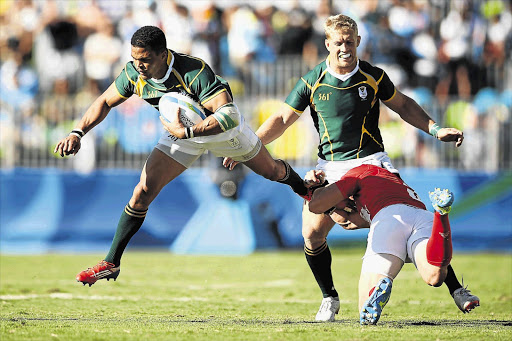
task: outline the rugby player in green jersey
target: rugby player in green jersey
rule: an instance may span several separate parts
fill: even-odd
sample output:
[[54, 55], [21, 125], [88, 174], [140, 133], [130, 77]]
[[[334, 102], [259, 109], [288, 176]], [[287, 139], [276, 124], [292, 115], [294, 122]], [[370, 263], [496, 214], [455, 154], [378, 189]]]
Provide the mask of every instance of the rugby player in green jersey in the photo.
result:
[[[463, 143], [463, 133], [455, 128], [440, 128], [415, 101], [402, 93], [397, 89], [383, 70], [357, 58], [357, 49], [360, 39], [356, 22], [349, 17], [342, 14], [328, 17], [324, 25], [326, 37], [325, 45], [329, 53], [328, 57], [299, 80], [285, 101], [281, 109], [266, 120], [256, 132], [258, 136], [265, 145], [280, 137], [288, 127], [294, 123], [308, 106], [316, 129], [319, 135], [318, 162], [316, 169], [325, 172], [326, 179], [331, 183], [337, 181], [349, 170], [362, 164], [373, 164], [385, 168], [393, 173], [398, 174], [385, 151], [378, 125], [379, 117], [379, 105], [381, 101], [387, 106], [399, 114], [406, 122], [444, 142], [454, 142], [457, 147]], [[324, 297], [315, 320], [332, 322], [340, 306], [337, 292], [333, 283], [331, 267], [332, 257], [325, 238], [334, 225], [333, 221], [327, 214], [316, 214], [309, 212], [307, 200], [303, 208], [303, 223], [302, 230], [306, 258]], [[468, 305], [473, 299], [462, 287], [449, 265], [447, 277], [445, 281], [459, 309], [465, 312]], [[226, 157], [223, 165], [231, 169], [238, 163]]]
[[[134, 33], [131, 40], [131, 54], [133, 61], [128, 62], [113, 84], [93, 102], [73, 131], [56, 145], [54, 152], [63, 156], [77, 153], [81, 147], [80, 139], [108, 115], [110, 109], [122, 103], [131, 96], [135, 94], [159, 110], [159, 99], [167, 93], [176, 92], [186, 95], [202, 105], [206, 115], [206, 119], [191, 127], [185, 127], [178, 118], [170, 122], [160, 117], [163, 125], [168, 132], [163, 135], [154, 149], [150, 154], [143, 168], [140, 180], [122, 214], [109, 252], [105, 258], [93, 267], [79, 273], [76, 278], [80, 283], [92, 285], [99, 279], [116, 279], [119, 274], [121, 257], [129, 241], [142, 225], [149, 206], [163, 187], [183, 172], [208, 149], [215, 155], [226, 156], [243, 163], [258, 174], [270, 180], [287, 184], [298, 194], [302, 196], [307, 195], [307, 190], [301, 177], [284, 161], [273, 159], [252, 130], [244, 122], [244, 118], [233, 103], [229, 87], [223, 79], [217, 76], [205, 62], [197, 58], [167, 49], [165, 34], [158, 28], [153, 26], [144, 26]], [[176, 109], [175, 118], [179, 116], [179, 109]], [[197, 142], [199, 137], [202, 143]]]

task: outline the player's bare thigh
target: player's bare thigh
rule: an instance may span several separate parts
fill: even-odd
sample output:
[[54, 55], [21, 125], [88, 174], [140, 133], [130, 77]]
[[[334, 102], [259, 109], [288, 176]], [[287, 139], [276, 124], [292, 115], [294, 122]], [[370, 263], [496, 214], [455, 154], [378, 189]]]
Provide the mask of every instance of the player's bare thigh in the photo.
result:
[[324, 243], [328, 234], [334, 225], [333, 221], [328, 215], [322, 214], [315, 214], [309, 211], [308, 204], [309, 203], [305, 202], [302, 213], [302, 233], [304, 240], [305, 246], [311, 249], [315, 249], [320, 246]]
[[155, 148], [151, 153], [148, 158], [141, 173], [140, 180], [134, 189], [133, 194], [129, 202], [131, 207], [138, 210], [147, 209], [151, 203], [161, 190], [167, 184], [187, 169], [182, 165], [161, 151]]
[[441, 286], [445, 279], [447, 274], [447, 266], [439, 267], [428, 263], [426, 255], [426, 250], [428, 239], [423, 239], [417, 243], [414, 247], [414, 251], [415, 263], [418, 270], [423, 280], [429, 285], [436, 287]]

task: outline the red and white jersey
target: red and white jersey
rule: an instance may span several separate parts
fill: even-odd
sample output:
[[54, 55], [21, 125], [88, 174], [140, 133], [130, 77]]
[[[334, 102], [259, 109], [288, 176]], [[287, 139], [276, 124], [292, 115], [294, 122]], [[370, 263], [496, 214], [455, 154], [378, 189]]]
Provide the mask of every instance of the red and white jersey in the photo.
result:
[[370, 222], [373, 218], [382, 208], [396, 204], [403, 204], [427, 210], [426, 207], [421, 201], [415, 191], [406, 184], [396, 175], [383, 168], [372, 165], [361, 165], [350, 170], [339, 180], [335, 184], [345, 198], [353, 196], [355, 200], [357, 208], [363, 218]]

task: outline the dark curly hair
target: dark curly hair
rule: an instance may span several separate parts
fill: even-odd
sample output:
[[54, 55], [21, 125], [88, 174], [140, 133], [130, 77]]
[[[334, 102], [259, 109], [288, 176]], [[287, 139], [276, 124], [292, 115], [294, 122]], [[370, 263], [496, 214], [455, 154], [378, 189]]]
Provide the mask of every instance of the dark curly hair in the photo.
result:
[[167, 49], [167, 45], [165, 35], [162, 30], [157, 27], [153, 26], [143, 26], [136, 31], [133, 35], [131, 39], [131, 45], [134, 46], [152, 50], [157, 53], [159, 53]]

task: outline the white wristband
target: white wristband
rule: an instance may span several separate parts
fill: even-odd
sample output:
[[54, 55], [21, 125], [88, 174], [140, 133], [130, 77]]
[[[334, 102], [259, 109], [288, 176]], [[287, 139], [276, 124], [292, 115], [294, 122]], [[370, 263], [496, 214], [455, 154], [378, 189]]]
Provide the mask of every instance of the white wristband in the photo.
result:
[[72, 132], [68, 135], [73, 135], [77, 137], [81, 140], [82, 136], [78, 133], [76, 132]]

